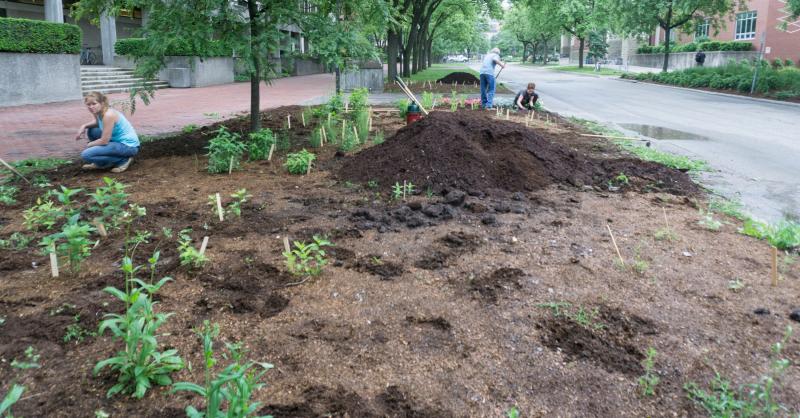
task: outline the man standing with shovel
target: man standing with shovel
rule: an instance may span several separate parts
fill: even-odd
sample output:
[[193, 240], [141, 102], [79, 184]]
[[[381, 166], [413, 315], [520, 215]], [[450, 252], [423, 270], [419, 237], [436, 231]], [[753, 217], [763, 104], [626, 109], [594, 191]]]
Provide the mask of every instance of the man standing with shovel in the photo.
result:
[[485, 109], [493, 109], [493, 100], [495, 92], [495, 79], [494, 70], [496, 65], [499, 64], [501, 68], [505, 68], [506, 64], [500, 60], [500, 50], [497, 48], [493, 48], [483, 59], [480, 71], [481, 106]]

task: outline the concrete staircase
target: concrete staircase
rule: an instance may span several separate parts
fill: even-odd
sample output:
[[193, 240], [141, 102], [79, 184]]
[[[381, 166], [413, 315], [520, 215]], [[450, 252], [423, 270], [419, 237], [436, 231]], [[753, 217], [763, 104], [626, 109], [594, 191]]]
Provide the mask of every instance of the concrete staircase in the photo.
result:
[[[135, 77], [132, 69], [125, 69], [113, 67], [99, 66], [81, 66], [81, 78], [82, 92], [85, 94], [91, 91], [98, 91], [104, 94], [126, 92], [141, 82], [140, 78]], [[158, 89], [169, 87], [168, 82], [157, 80], [155, 81], [148, 81], [146, 84]]]

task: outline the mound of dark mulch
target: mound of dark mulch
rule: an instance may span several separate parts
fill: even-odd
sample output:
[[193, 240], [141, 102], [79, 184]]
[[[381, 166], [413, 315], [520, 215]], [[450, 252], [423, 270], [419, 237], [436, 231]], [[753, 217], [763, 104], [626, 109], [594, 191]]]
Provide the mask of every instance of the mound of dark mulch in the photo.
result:
[[536, 190], [554, 183], [564, 183], [579, 187], [586, 185], [606, 186], [609, 180], [621, 173], [629, 177], [643, 178], [650, 188], [681, 194], [691, 194], [698, 189], [685, 173], [657, 164], [628, 158], [614, 159], [596, 159], [548, 140], [534, 130], [516, 123], [493, 119], [489, 113], [461, 111], [456, 113], [435, 111], [421, 120], [403, 128], [385, 142], [362, 151], [345, 160], [338, 171], [339, 178], [360, 182], [376, 181], [383, 186], [410, 180], [421, 190], [430, 187], [436, 192], [454, 189], [488, 192], [494, 190], [502, 190], [511, 192]]
[[479, 79], [474, 75], [470, 73], [464, 72], [453, 72], [438, 80], [437, 79], [437, 83], [440, 82], [443, 84], [456, 84], [454, 83], [463, 84], [468, 84], [479, 83]]

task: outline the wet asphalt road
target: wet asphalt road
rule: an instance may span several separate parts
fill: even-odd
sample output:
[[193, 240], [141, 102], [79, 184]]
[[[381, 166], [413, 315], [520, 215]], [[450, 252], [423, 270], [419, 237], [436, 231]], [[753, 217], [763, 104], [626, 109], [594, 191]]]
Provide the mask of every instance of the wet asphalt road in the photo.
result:
[[800, 219], [800, 105], [784, 104], [711, 94], [611, 78], [571, 74], [533, 67], [510, 64], [498, 79], [517, 91], [530, 81], [537, 82], [537, 89], [546, 108], [566, 116], [573, 116], [603, 122], [628, 134], [654, 137], [652, 144], [656, 148], [708, 161], [715, 171], [701, 175], [701, 182], [718, 194], [741, 201], [750, 214], [760, 219], [774, 221], [785, 217]]

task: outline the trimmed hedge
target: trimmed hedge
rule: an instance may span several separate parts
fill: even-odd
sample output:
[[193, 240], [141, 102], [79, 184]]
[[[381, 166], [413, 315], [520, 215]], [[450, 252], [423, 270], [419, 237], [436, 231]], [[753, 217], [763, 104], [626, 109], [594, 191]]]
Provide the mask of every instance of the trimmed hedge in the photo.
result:
[[[654, 73], [625, 74], [623, 78], [696, 88], [700, 87], [749, 93], [756, 64], [745, 61], [739, 63], [733, 62], [721, 67], [697, 67], [679, 71]], [[800, 98], [800, 69], [785, 67], [774, 68], [766, 61], [762, 60], [758, 81], [756, 85], [756, 92], [784, 100]]]
[[[715, 41], [706, 41], [708, 42], [694, 43], [694, 42], [681, 45], [670, 45], [670, 53], [689, 52], [694, 52], [700, 50], [707, 52], [720, 51], [750, 51], [754, 48], [750, 42], [732, 41], [725, 42]], [[653, 46], [648, 45], [637, 48], [637, 53], [641, 54], [660, 53], [664, 53], [665, 49], [664, 45]]]
[[81, 54], [82, 33], [79, 27], [75, 25], [26, 19], [10, 18], [0, 18], [0, 52], [54, 54]]
[[[206, 53], [199, 53], [187, 42], [179, 41], [166, 49], [164, 56], [195, 56], [218, 57], [228, 57], [232, 56], [232, 52], [231, 48], [227, 48], [222, 42], [212, 40], [209, 49]], [[139, 57], [147, 55], [147, 44], [145, 38], [128, 38], [118, 40], [115, 44], [115, 51], [118, 55]]]

